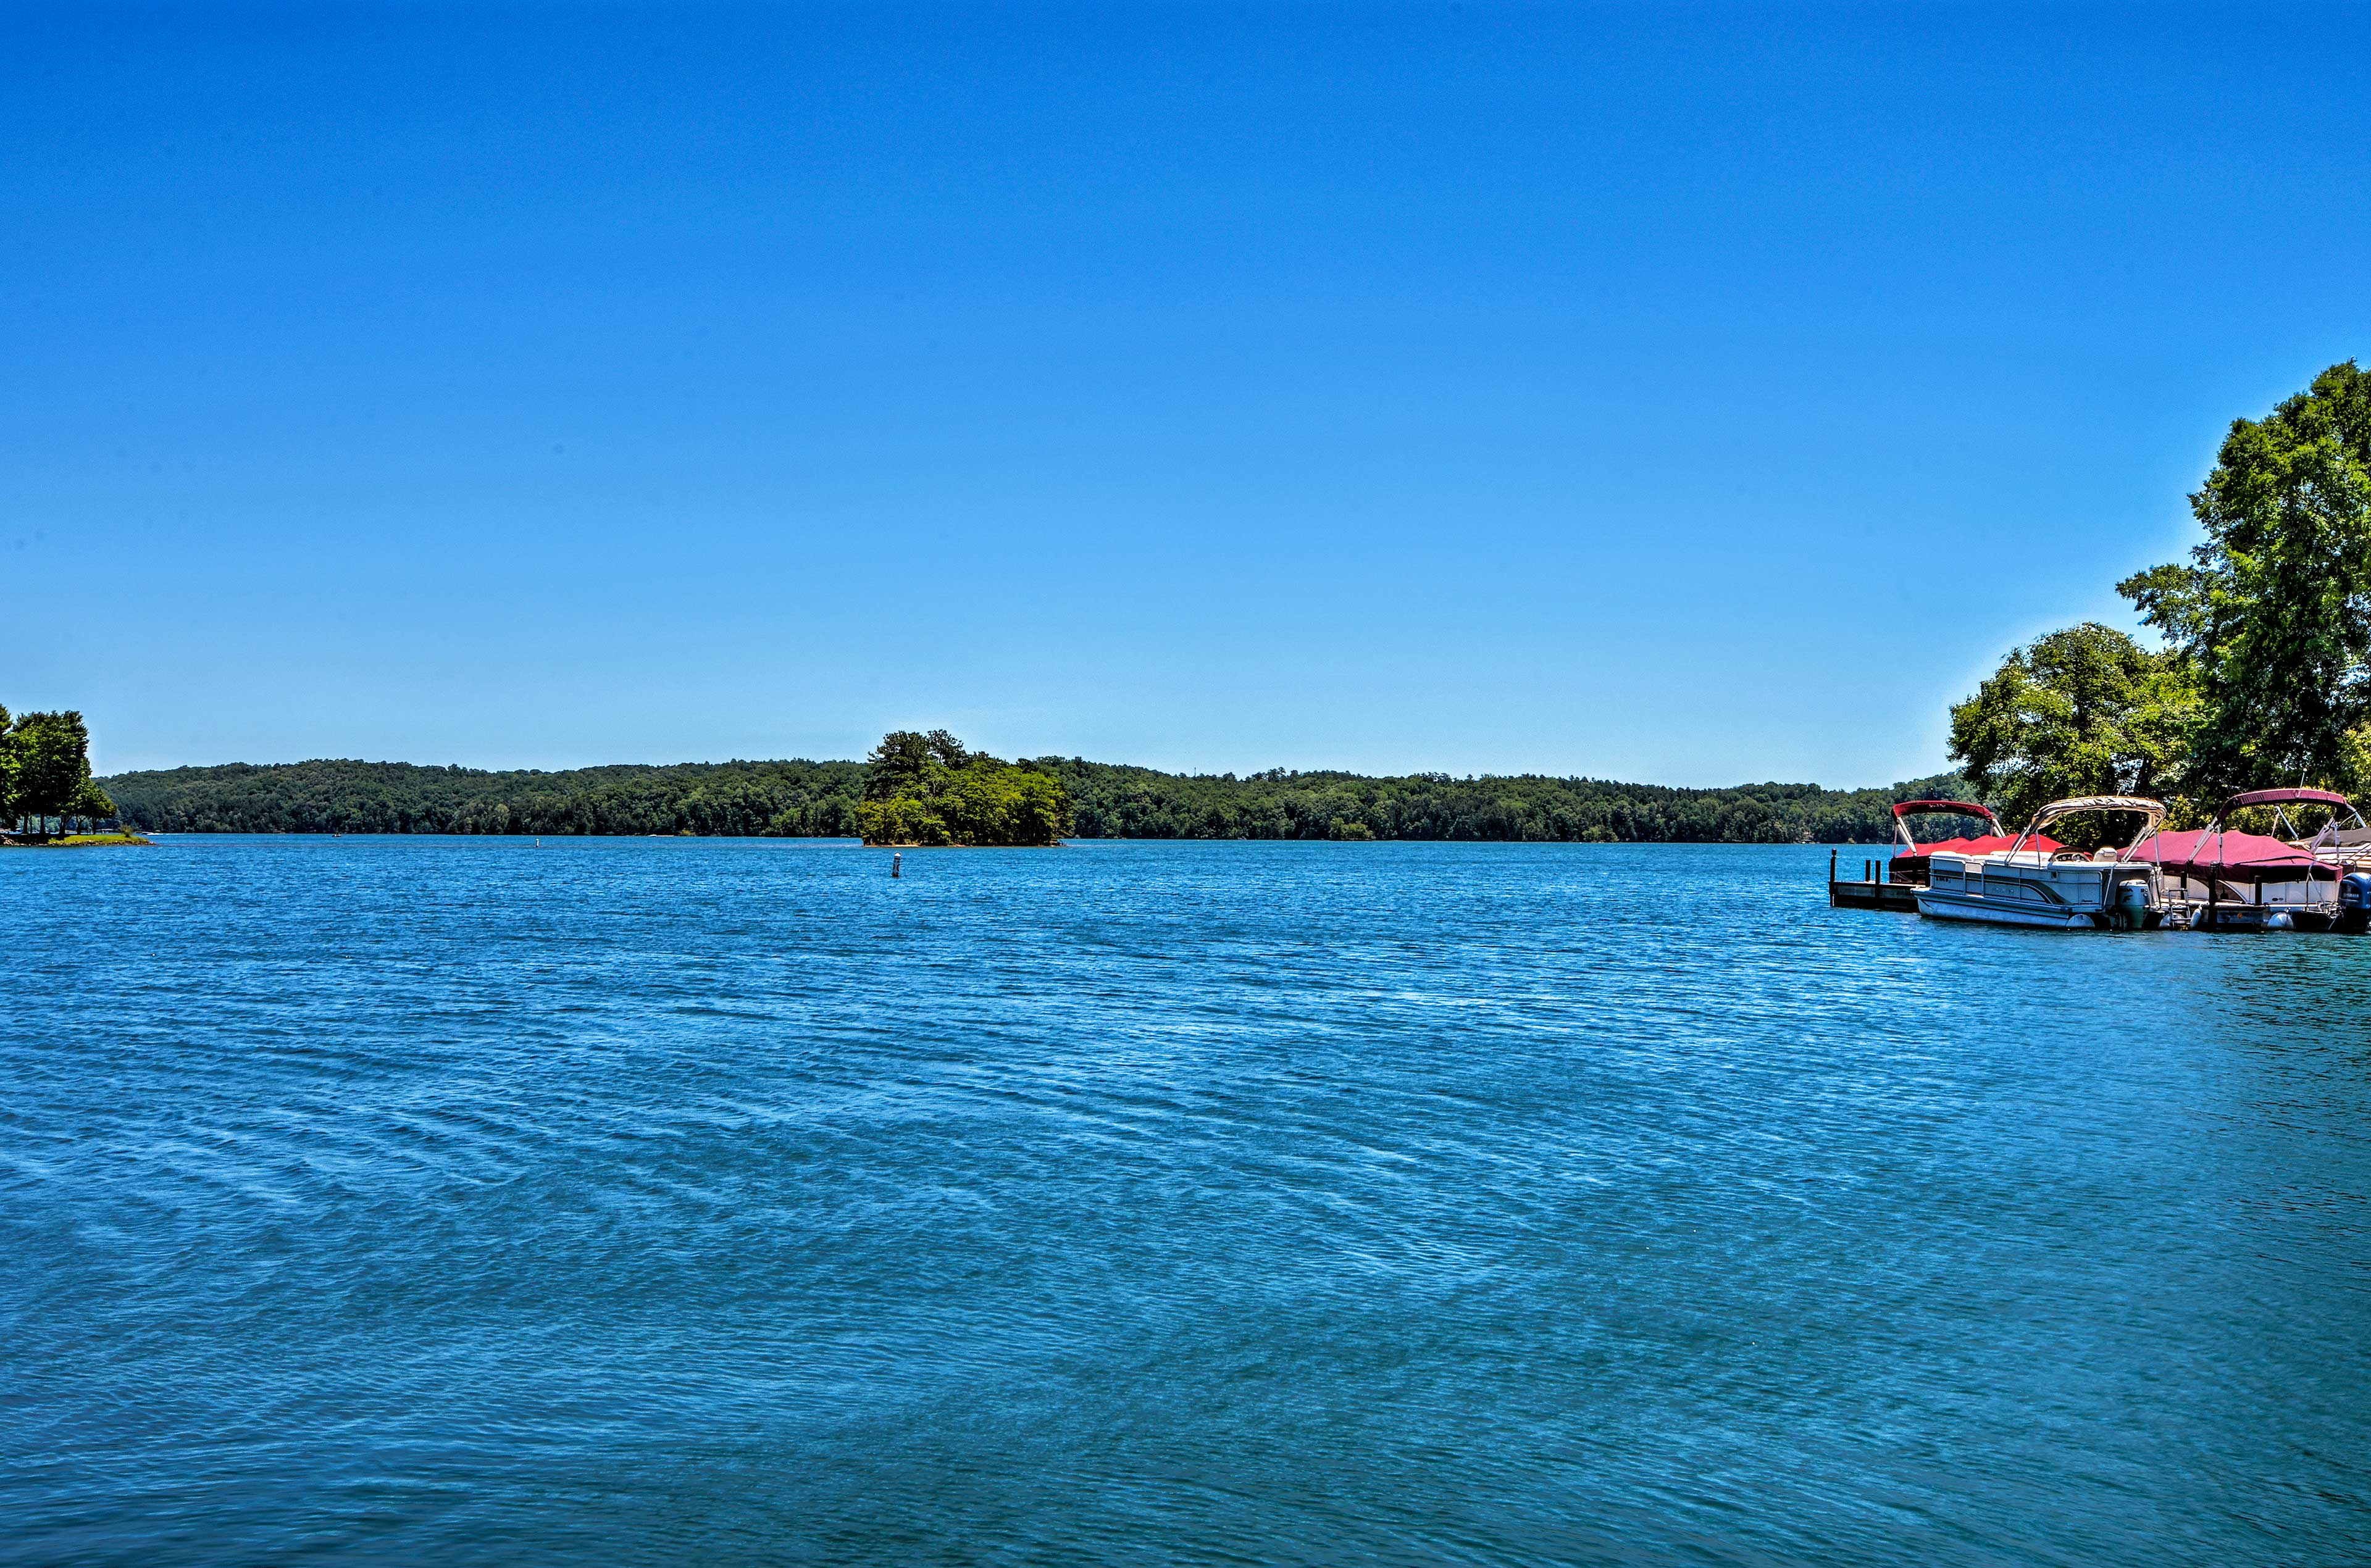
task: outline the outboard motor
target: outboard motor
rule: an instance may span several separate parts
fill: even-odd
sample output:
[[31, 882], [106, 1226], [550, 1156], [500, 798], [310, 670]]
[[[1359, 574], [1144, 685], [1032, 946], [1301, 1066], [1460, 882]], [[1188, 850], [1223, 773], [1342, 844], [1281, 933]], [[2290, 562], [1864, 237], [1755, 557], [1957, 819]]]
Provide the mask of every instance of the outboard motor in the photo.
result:
[[2339, 930], [2352, 934], [2361, 934], [2371, 926], [2371, 874], [2356, 870], [2342, 878], [2338, 890], [2339, 913], [2337, 924]]
[[2145, 882], [2134, 879], [2122, 882], [2117, 890], [2115, 901], [2116, 923], [2126, 929], [2138, 930], [2145, 928], [2149, 911], [2149, 891]]

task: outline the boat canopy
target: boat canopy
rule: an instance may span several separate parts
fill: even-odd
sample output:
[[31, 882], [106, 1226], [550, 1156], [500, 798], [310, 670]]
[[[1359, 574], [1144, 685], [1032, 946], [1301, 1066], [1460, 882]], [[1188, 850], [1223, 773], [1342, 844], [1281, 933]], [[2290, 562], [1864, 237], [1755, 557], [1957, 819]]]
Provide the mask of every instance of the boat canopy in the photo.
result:
[[2147, 814], [2154, 820], [2161, 820], [2166, 809], [2162, 802], [2148, 798], [2115, 796], [2098, 796], [2064, 799], [2047, 803], [2036, 813], [2035, 825], [2067, 815], [2087, 812], [2134, 812]]
[[[2014, 840], [2004, 833], [1995, 813], [1980, 803], [1956, 801], [1924, 800], [1901, 802], [1892, 807], [1899, 847], [1894, 858], [1926, 857], [1937, 853], [1976, 855], [1996, 852], [2008, 847]], [[1911, 816], [1928, 813], [1963, 815], [1982, 818], [1993, 830], [1990, 835], [1920, 843], [1912, 836], [1906, 820]], [[2052, 841], [2036, 840], [2037, 847], [2046, 844], [2052, 851], [2062, 847]]]
[[2040, 829], [2047, 824], [2069, 815], [2092, 812], [2141, 813], [2146, 819], [2134, 844], [2154, 834], [2167, 813], [2161, 801], [2142, 797], [2107, 796], [2072, 798], [2048, 802], [2038, 811], [2029, 827], [2018, 836], [2018, 845], [2031, 843], [2040, 847]]
[[[2300, 867], [2321, 863], [2317, 851], [2324, 847], [2342, 848], [2363, 829], [2363, 819], [2347, 796], [2329, 790], [2299, 787], [2264, 790], [2233, 795], [2218, 807], [2204, 830], [2195, 834], [2161, 835], [2163, 859], [2169, 869], [2193, 866], [2200, 876], [2221, 870], [2245, 881], [2299, 880], [2310, 874]], [[2281, 807], [2295, 804], [2313, 804], [2332, 807], [2331, 821], [2312, 841], [2289, 840], [2230, 831], [2225, 825], [2233, 811], [2251, 807]], [[2354, 817], [2356, 831], [2339, 828], [2341, 808]], [[2276, 813], [2278, 824], [2288, 826], [2286, 813]]]
[[2237, 882], [2297, 881], [2309, 879], [2318, 870], [2334, 878], [2335, 869], [2306, 850], [2271, 836], [2210, 828], [2153, 835], [2126, 854], [2127, 860], [2147, 860], [2175, 874]]
[[2217, 813], [2218, 817], [2235, 809], [2251, 806], [2294, 803], [2318, 803], [2351, 808], [2352, 802], [2347, 796], [2329, 790], [2299, 788], [2259, 790], [2237, 795], [2225, 801]]
[[1998, 823], [1995, 813], [1980, 803], [1940, 800], [1923, 800], [1901, 802], [1893, 805], [1892, 812], [1897, 819], [1922, 813], [1952, 813], [1982, 817], [1997, 827]]

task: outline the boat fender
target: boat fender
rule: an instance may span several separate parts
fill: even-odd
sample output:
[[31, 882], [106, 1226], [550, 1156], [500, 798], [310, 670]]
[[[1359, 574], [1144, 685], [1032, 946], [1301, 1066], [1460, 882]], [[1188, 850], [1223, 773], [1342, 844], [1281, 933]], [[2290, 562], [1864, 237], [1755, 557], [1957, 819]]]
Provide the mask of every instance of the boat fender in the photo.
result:
[[2136, 881], [2128, 881], [2122, 883], [2117, 890], [2115, 905], [2120, 924], [2131, 929], [2141, 929], [2145, 925], [2149, 907], [2149, 893], [2145, 883]]
[[2287, 911], [2274, 910], [2266, 917], [2265, 928], [2269, 931], [2292, 929], [2294, 926], [2293, 918]]

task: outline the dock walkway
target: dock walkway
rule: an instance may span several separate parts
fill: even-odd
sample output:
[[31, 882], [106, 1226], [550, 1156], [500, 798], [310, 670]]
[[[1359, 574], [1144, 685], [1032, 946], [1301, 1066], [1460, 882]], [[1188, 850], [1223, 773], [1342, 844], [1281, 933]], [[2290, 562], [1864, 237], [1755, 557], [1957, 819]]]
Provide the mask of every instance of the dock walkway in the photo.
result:
[[1828, 890], [1832, 907], [1915, 913], [1918, 883], [1886, 880], [1891, 868], [1882, 860], [1866, 860], [1863, 867], [1864, 880], [1845, 882], [1838, 879], [1838, 852], [1832, 850]]

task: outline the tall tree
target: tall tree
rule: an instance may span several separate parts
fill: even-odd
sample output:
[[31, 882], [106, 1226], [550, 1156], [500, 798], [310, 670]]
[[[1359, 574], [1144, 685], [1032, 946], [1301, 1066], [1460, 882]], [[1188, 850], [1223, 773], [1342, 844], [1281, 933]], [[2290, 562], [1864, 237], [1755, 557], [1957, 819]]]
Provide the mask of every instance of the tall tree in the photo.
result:
[[2005, 821], [2019, 825], [2053, 799], [2093, 794], [2161, 794], [2173, 778], [2197, 718], [2198, 699], [2186, 665], [2178, 656], [2145, 650], [2120, 631], [2088, 622], [2013, 651], [1973, 697], [1951, 708], [1950, 756], [1965, 764], [1970, 782], [1998, 804]]
[[885, 733], [881, 743], [869, 753], [862, 796], [869, 801], [886, 801], [924, 789], [936, 761], [931, 736], [919, 732], [899, 731]]
[[14, 721], [8, 736], [15, 768], [17, 808], [23, 814], [39, 817], [67, 815], [91, 778], [87, 756], [88, 734], [79, 711], [26, 713]]
[[2371, 786], [2371, 379], [2351, 361], [2331, 367], [2261, 421], [2236, 421], [2192, 507], [2206, 536], [2188, 564], [2159, 566], [2118, 584], [2178, 658], [2195, 670], [2205, 709], [2189, 767], [2191, 788], [2200, 793], [2305, 778], [2361, 790]]

